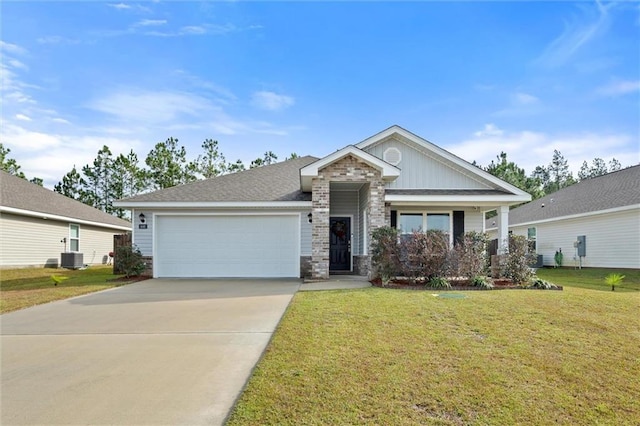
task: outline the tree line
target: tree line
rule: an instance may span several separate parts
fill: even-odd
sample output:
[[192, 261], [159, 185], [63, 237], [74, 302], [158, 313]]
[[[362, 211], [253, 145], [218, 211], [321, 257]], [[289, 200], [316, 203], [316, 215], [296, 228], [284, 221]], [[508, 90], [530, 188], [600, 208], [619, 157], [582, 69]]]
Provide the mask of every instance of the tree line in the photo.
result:
[[[54, 187], [54, 191], [121, 218], [127, 218], [128, 211], [113, 206], [114, 201], [147, 192], [166, 188], [198, 180], [241, 171], [247, 168], [242, 161], [228, 162], [219, 148], [218, 140], [207, 139], [201, 144], [202, 152], [193, 160], [189, 162], [185, 146], [180, 145], [177, 138], [170, 137], [166, 141], [157, 143], [146, 156], [143, 165], [133, 149], [127, 154], [114, 155], [106, 144], [99, 150], [93, 162], [78, 169], [75, 165]], [[537, 166], [529, 176], [524, 169], [508, 159], [507, 153], [502, 152], [484, 168], [473, 161], [474, 165], [532, 195], [534, 200], [583, 180], [622, 169], [622, 165], [614, 158], [607, 164], [602, 158], [595, 158], [589, 163], [585, 160], [575, 178], [569, 170], [568, 162], [558, 149], [554, 151], [551, 161], [548, 165]], [[0, 142], [0, 169], [17, 176], [27, 179], [16, 160], [8, 157], [10, 150]], [[276, 163], [279, 157], [270, 150], [249, 163], [248, 169]], [[42, 186], [42, 179], [35, 177], [29, 181]], [[297, 158], [298, 154], [292, 153], [285, 160]]]

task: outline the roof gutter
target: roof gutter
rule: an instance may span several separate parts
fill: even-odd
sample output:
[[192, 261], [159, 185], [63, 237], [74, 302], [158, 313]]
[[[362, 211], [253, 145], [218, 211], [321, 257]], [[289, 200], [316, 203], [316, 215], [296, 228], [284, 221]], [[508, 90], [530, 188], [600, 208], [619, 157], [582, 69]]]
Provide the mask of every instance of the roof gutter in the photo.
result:
[[123, 226], [98, 222], [90, 221], [66, 216], [54, 215], [46, 213], [32, 211], [3, 206], [0, 206], [0, 212], [38, 218], [45, 220], [53, 220], [69, 222], [76, 224], [80, 224], [126, 231], [130, 230], [132, 226]]

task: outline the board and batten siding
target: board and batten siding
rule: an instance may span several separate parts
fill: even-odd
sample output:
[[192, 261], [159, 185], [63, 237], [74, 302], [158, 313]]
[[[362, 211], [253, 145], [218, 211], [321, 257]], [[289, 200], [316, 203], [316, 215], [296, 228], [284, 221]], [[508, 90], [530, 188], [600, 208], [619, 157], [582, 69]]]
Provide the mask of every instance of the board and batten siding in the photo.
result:
[[330, 216], [335, 217], [351, 217], [351, 242], [353, 249], [353, 254], [359, 253], [359, 230], [360, 226], [359, 215], [359, 192], [356, 190], [331, 190], [330, 195]]
[[[132, 217], [134, 218], [133, 231], [133, 242], [144, 256], [153, 256], [153, 241], [154, 213], [165, 214], [190, 214], [194, 215], [237, 214], [264, 214], [291, 213], [292, 210], [281, 209], [268, 211], [260, 210], [197, 210], [189, 211], [173, 209], [167, 210], [137, 210], [133, 212]], [[308, 215], [312, 208], [302, 211], [298, 210], [294, 211], [300, 214], [300, 256], [311, 256], [311, 225], [308, 221]], [[147, 229], [139, 229], [139, 213], [144, 213]]]
[[492, 189], [489, 185], [482, 182], [429, 156], [427, 152], [422, 152], [417, 145], [406, 143], [395, 139], [390, 139], [366, 148], [363, 150], [383, 160], [385, 150], [392, 147], [397, 148], [401, 154], [401, 161], [397, 166], [402, 172], [396, 180], [387, 184], [387, 188], [396, 189], [420, 189], [424, 188], [435, 189]]
[[[66, 248], [69, 249], [69, 224], [75, 222], [65, 222], [3, 213], [0, 217], [0, 267], [54, 266], [59, 266], [61, 258], [61, 253], [65, 252], [65, 244], [60, 240], [67, 238]], [[124, 231], [80, 224], [80, 233], [79, 252], [83, 254], [83, 263], [91, 265], [104, 264], [108, 261], [108, 253], [113, 251], [113, 235], [125, 233]]]
[[527, 235], [527, 228], [536, 227], [536, 238], [537, 254], [543, 254], [544, 266], [553, 266], [555, 251], [561, 248], [564, 255], [564, 266], [576, 266], [574, 242], [579, 235], [586, 235], [586, 256], [582, 260], [582, 267], [623, 268], [631, 268], [640, 269], [640, 207], [630, 210], [555, 221], [551, 222], [509, 227], [517, 235]]

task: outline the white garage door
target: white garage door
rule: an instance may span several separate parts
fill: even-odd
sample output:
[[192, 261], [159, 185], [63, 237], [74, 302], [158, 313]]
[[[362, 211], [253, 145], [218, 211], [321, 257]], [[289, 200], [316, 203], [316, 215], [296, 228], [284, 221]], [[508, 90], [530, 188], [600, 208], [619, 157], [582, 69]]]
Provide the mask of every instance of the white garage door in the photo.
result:
[[299, 261], [300, 228], [298, 215], [269, 215], [253, 216], [156, 216], [154, 265], [155, 275], [159, 277], [299, 277]]

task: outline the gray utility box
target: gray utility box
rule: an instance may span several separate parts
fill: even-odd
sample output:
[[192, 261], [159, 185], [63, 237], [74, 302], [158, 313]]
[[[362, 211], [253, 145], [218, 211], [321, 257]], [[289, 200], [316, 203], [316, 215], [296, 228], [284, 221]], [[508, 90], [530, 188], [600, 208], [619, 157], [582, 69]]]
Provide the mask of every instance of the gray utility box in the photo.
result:
[[577, 255], [580, 257], [586, 257], [586, 237], [587, 236], [583, 235], [577, 237]]
[[61, 267], [68, 269], [78, 269], [83, 267], [83, 253], [71, 252], [61, 253]]

